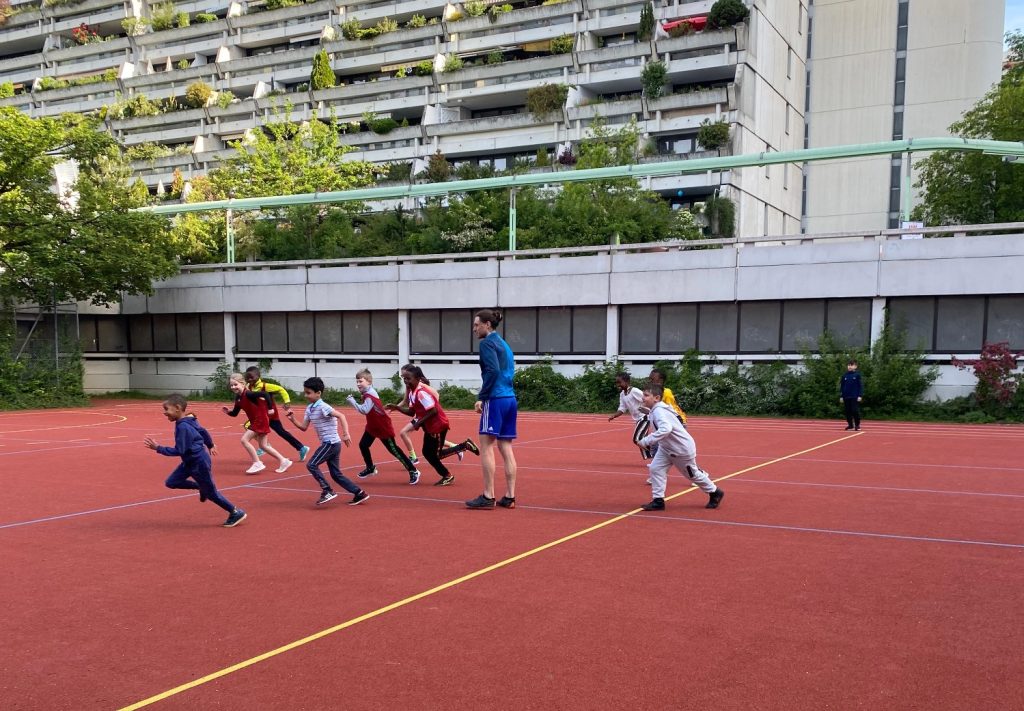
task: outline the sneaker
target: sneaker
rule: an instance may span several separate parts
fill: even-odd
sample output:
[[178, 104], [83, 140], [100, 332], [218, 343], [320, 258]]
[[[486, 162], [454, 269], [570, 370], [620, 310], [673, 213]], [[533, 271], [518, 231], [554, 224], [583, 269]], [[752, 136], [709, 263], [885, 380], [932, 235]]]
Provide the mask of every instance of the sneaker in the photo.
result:
[[254, 462], [246, 471], [247, 474], [255, 474], [262, 471], [267, 467], [261, 462]]
[[848, 426], [844, 429], [847, 431], [853, 430], [854, 429], [853, 426]]
[[379, 473], [377, 467], [368, 467], [358, 473], [357, 476], [362, 479], [370, 477], [375, 476]]
[[641, 509], [645, 511], [660, 511], [665, 509], [665, 504], [664, 499], [660, 497], [653, 498], [649, 503], [642, 505]]
[[299, 462], [303, 462], [311, 449], [307, 446], [303, 445], [299, 450]]
[[472, 509], [495, 509], [495, 499], [487, 497], [482, 494], [473, 499], [465, 502], [466, 507]]
[[227, 527], [234, 527], [243, 521], [248, 516], [244, 510], [236, 508], [228, 517], [222, 526]]
[[509, 509], [514, 509], [516, 505], [516, 501], [514, 497], [503, 496], [502, 498], [497, 501], [497, 505]]
[[464, 457], [464, 452], [459, 450], [456, 454], [459, 462], [461, 463], [463, 461]]
[[433, 485], [437, 486], [447, 486], [452, 484], [454, 480], [454, 474], [449, 474], [448, 476], [444, 476], [440, 479]]
[[409, 485], [417, 485], [421, 477], [421, 473], [417, 470], [415, 470], [409, 474]]
[[257, 449], [256, 452], [258, 457], [259, 457], [263, 456], [265, 452], [264, 451], [263, 449]]
[[357, 505], [362, 503], [368, 499], [369, 495], [364, 490], [360, 490], [359, 492], [354, 495], [352, 499], [349, 503], [349, 505]]
[[471, 452], [479, 457], [480, 451], [478, 447], [475, 442], [471, 439], [467, 438], [464, 443], [466, 449]]
[[275, 471], [277, 473], [282, 473], [286, 471], [293, 464], [292, 460], [285, 459]]
[[854, 430], [856, 431], [860, 431], [861, 429], [862, 428], [858, 425], [859, 426], [855, 426]]
[[723, 497], [724, 497], [724, 493], [720, 487], [713, 492], [709, 495], [709, 500], [705, 508], [710, 509], [716, 509], [719, 505]]
[[336, 498], [337, 498], [338, 494], [332, 490], [325, 490], [327, 491], [322, 491], [321, 495], [317, 501], [315, 505], [321, 505], [329, 502]]

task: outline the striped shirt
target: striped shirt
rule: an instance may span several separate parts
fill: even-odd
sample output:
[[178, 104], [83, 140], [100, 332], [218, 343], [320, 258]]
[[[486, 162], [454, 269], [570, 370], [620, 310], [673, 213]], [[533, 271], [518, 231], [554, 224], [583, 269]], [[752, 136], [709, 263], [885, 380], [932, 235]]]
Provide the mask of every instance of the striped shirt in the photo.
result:
[[314, 427], [320, 441], [326, 443], [339, 443], [341, 440], [338, 434], [338, 427], [337, 420], [331, 416], [333, 408], [321, 399], [308, 405], [306, 409], [305, 417]]

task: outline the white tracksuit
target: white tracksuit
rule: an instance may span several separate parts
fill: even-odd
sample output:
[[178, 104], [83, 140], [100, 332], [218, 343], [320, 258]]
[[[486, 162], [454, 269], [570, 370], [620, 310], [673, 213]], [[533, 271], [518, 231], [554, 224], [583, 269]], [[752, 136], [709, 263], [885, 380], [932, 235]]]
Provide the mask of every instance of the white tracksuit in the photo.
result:
[[696, 461], [697, 452], [694, 440], [683, 426], [674, 410], [668, 405], [659, 401], [652, 409], [649, 415], [652, 432], [638, 443], [644, 446], [658, 445], [658, 450], [649, 466], [653, 498], [664, 498], [669, 468], [673, 465], [695, 485], [708, 494], [713, 493], [717, 488], [706, 472], [698, 467]]

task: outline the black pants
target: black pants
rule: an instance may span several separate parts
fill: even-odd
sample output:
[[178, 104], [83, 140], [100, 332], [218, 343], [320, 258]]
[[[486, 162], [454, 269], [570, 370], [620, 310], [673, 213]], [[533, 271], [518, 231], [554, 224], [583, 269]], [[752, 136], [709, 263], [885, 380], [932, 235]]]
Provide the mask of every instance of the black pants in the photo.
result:
[[210, 470], [204, 467], [187, 467], [181, 463], [164, 482], [167, 488], [176, 489], [199, 490], [209, 500], [229, 513], [233, 512], [235, 508], [219, 491], [214, 484]]
[[844, 404], [845, 416], [849, 427], [852, 427], [856, 429], [860, 427], [860, 410], [859, 403], [856, 398], [844, 398], [843, 402]]
[[[397, 459], [401, 463], [408, 473], [411, 474], [417, 470], [405, 452], [401, 451], [394, 438], [380, 439], [384, 445], [388, 452]], [[374, 467], [370, 448], [376, 438], [366, 430], [363, 435], [359, 443], [359, 448], [364, 460], [367, 469], [373, 469]]]
[[441, 460], [447, 457], [467, 449], [465, 442], [451, 447], [444, 447], [449, 429], [445, 429], [437, 434], [432, 434], [425, 431], [422, 446], [423, 456], [441, 477], [446, 477], [450, 474], [446, 467], [442, 464]]
[[285, 441], [298, 451], [304, 446], [296, 437], [286, 430], [281, 420], [277, 419], [270, 419], [270, 426], [273, 431]]

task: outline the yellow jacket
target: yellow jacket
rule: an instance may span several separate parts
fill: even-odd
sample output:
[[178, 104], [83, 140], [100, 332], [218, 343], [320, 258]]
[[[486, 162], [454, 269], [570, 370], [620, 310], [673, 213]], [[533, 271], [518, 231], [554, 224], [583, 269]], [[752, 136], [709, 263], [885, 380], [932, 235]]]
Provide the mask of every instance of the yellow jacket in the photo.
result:
[[265, 389], [265, 390], [276, 398], [279, 397], [282, 402], [286, 404], [290, 403], [290, 397], [287, 390], [282, 386], [272, 383], [267, 383], [260, 379], [249, 388], [253, 391]]
[[684, 411], [679, 406], [672, 391], [668, 387], [664, 387], [663, 392], [662, 401], [669, 405], [679, 416], [684, 424], [686, 423], [686, 416]]

